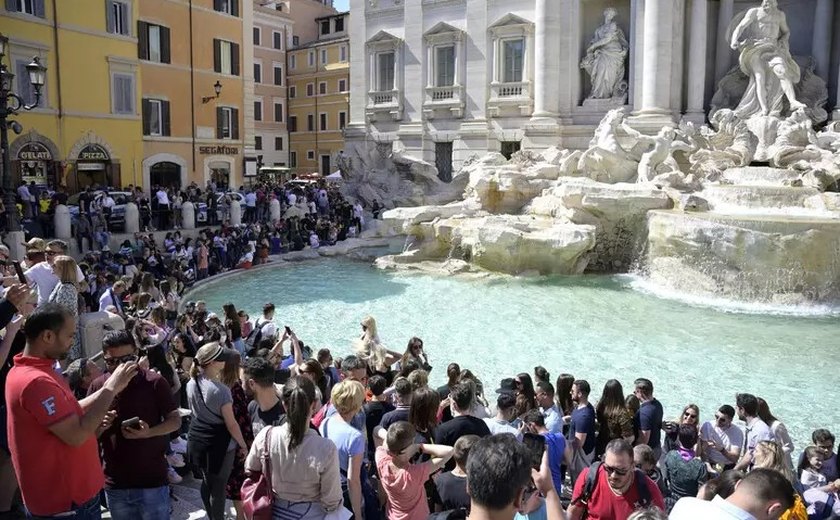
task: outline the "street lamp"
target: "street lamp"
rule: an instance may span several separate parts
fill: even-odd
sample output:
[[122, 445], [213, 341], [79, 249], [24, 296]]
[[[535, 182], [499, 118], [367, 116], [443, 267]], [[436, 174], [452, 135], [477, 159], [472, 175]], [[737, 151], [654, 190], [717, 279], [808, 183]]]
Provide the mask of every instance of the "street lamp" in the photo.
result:
[[16, 121], [9, 119], [23, 110], [29, 111], [38, 106], [41, 96], [41, 90], [45, 83], [46, 68], [41, 64], [37, 55], [26, 67], [29, 81], [33, 88], [35, 96], [34, 102], [30, 104], [12, 91], [13, 75], [2, 61], [8, 51], [8, 38], [0, 34], [0, 150], [2, 150], [2, 184], [5, 194], [4, 202], [7, 216], [7, 232], [13, 232], [21, 230], [16, 204], [9, 153], [8, 131], [9, 127], [17, 134], [21, 133], [23, 127]]
[[202, 103], [204, 104], [208, 103], [213, 100], [219, 98], [222, 87], [222, 85], [218, 79], [213, 87], [215, 92], [215, 96], [208, 96], [202, 97]]

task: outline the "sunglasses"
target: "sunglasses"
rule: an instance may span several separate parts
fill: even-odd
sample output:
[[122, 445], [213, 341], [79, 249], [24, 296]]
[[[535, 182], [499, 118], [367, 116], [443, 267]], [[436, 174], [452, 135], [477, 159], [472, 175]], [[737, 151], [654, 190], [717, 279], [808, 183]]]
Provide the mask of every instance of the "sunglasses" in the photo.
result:
[[632, 469], [624, 469], [610, 466], [604, 463], [602, 466], [607, 474], [610, 475], [614, 474], [618, 476], [626, 476]]
[[698, 415], [690, 413], [691, 412], [685, 412], [684, 415], [684, 417], [693, 419], [697, 419], [698, 417]]
[[134, 354], [130, 354], [128, 355], [115, 358], [103, 358], [105, 364], [110, 367], [115, 367], [122, 364], [127, 363], [134, 362], [138, 360], [138, 356]]
[[725, 422], [728, 418], [728, 417], [720, 415], [716, 415], [714, 419], [718, 422]]
[[48, 256], [55, 256], [60, 254], [62, 253], [54, 251], [48, 250], [44, 253]]

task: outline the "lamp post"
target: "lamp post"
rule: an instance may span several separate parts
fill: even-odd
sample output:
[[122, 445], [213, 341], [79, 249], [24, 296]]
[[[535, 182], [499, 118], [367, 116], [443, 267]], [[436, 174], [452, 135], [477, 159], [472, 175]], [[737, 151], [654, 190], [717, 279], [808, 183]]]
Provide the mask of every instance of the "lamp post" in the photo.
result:
[[2, 184], [5, 195], [4, 202], [7, 218], [6, 232], [13, 232], [21, 230], [17, 208], [11, 170], [11, 161], [9, 154], [8, 129], [10, 128], [19, 135], [23, 128], [18, 122], [9, 119], [21, 110], [31, 110], [38, 106], [41, 96], [41, 90], [45, 82], [46, 68], [40, 62], [38, 57], [34, 57], [32, 61], [26, 67], [30, 83], [34, 89], [35, 99], [32, 104], [26, 104], [25, 100], [12, 91], [12, 86], [14, 74], [9, 71], [3, 61], [8, 51], [8, 38], [0, 34], [0, 149], [2, 153]]

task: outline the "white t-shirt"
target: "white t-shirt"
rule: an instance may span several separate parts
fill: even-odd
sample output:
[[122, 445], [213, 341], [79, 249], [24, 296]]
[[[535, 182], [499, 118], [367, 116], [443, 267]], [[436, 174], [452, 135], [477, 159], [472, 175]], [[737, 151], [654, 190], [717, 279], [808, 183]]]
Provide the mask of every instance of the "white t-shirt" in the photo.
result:
[[513, 426], [508, 422], [499, 420], [495, 418], [487, 418], [483, 419], [490, 431], [493, 435], [505, 433], [513, 434], [520, 442], [522, 440], [523, 434], [519, 429]]
[[712, 501], [706, 501], [693, 497], [685, 497], [680, 499], [674, 507], [669, 516], [669, 520], [756, 520], [754, 516], [747, 512], [728, 502], [719, 496], [715, 496]]
[[170, 202], [167, 193], [163, 190], [159, 190], [156, 194], [157, 199], [159, 205], [169, 205]]
[[113, 208], [115, 204], [115, 202], [113, 198], [109, 196], [102, 198], [102, 201], [101, 206], [104, 208]]
[[288, 204], [291, 205], [295, 205], [297, 201], [297, 196], [293, 193], [289, 193], [287, 198], [288, 200]]
[[[24, 273], [26, 277], [30, 282], [35, 283], [38, 293], [38, 300], [37, 305], [39, 306], [47, 302], [50, 295], [59, 282], [59, 278], [55, 275], [51, 266], [45, 260], [31, 267]], [[77, 282], [79, 283], [86, 279], [77, 265]]]
[[250, 192], [245, 195], [245, 202], [248, 207], [255, 207], [256, 205], [257, 197], [255, 193], [254, 192]]
[[277, 326], [273, 321], [266, 321], [264, 317], [259, 317], [254, 322], [254, 327], [259, 325], [262, 332], [260, 337], [263, 339], [270, 338], [274, 338], [277, 334]]
[[[731, 451], [735, 447], [742, 448], [743, 444], [744, 435], [742, 430], [737, 426], [733, 424], [725, 430], [707, 420], [701, 427], [700, 434], [700, 438], [705, 441], [713, 441], [727, 452]], [[719, 451], [715, 450], [705, 450], [711, 463], [727, 465], [733, 463]]]

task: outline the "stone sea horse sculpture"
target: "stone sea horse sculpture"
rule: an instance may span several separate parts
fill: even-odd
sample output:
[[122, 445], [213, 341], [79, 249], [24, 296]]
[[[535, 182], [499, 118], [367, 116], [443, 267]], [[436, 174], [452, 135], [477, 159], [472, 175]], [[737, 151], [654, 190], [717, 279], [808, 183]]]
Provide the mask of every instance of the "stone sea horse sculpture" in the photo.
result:
[[723, 171], [732, 168], [747, 166], [753, 160], [757, 144], [757, 139], [749, 130], [745, 122], [737, 116], [732, 109], [725, 109], [715, 112], [711, 119], [711, 126], [696, 127], [690, 122], [681, 123], [682, 132], [690, 144], [693, 151], [688, 156], [691, 173], [700, 178], [712, 181], [718, 180]]
[[604, 117], [598, 126], [588, 148], [579, 157], [577, 163], [577, 170], [585, 175], [602, 182], [633, 182], [637, 176], [638, 165], [641, 155], [621, 146], [618, 139], [617, 130], [623, 125], [625, 114], [623, 109], [618, 108], [609, 111]]

